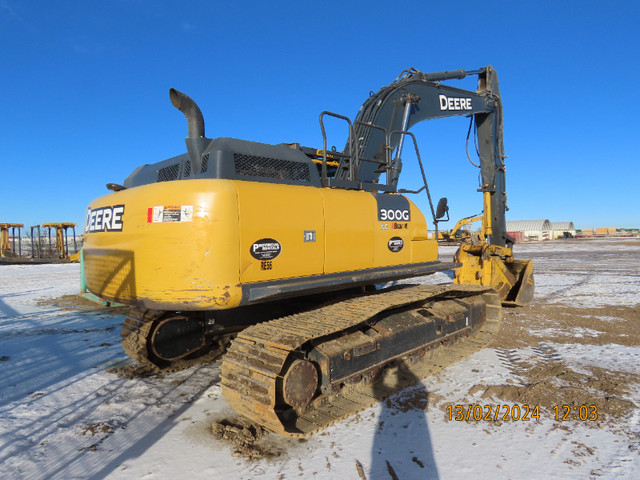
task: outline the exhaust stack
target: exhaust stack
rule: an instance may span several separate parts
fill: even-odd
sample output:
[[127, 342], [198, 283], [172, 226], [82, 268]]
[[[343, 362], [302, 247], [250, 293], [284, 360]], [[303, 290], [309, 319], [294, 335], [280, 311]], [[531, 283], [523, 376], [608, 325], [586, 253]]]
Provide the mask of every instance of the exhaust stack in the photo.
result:
[[192, 176], [202, 172], [202, 160], [203, 154], [212, 140], [205, 137], [204, 119], [200, 109], [194, 101], [187, 95], [175, 89], [171, 88], [169, 94], [172, 105], [183, 113], [188, 122], [188, 136], [185, 140], [190, 159]]
[[205, 134], [204, 125], [204, 120], [201, 111], [195, 102], [187, 95], [175, 89], [171, 88], [169, 94], [172, 105], [184, 114], [188, 123], [188, 138], [204, 138]]

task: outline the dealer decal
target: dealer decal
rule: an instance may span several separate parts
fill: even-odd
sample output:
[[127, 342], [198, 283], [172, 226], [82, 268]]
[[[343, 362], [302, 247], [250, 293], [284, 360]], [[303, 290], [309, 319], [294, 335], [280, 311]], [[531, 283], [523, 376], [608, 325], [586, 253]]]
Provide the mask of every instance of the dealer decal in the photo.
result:
[[265, 238], [257, 241], [252, 244], [250, 248], [250, 253], [255, 259], [263, 261], [267, 260], [271, 260], [277, 257], [282, 251], [282, 247], [280, 243], [276, 240], [269, 238]]
[[392, 237], [388, 242], [388, 249], [392, 252], [396, 253], [401, 251], [402, 250], [404, 246], [404, 242], [402, 238], [398, 237]]
[[193, 205], [170, 205], [168, 206], [159, 206], [149, 207], [147, 213], [147, 223], [161, 223], [184, 222], [191, 222], [193, 219]]
[[84, 233], [105, 232], [121, 232], [123, 229], [123, 217], [125, 209], [125, 205], [116, 205], [114, 206], [108, 206], [94, 209], [88, 208], [85, 222]]

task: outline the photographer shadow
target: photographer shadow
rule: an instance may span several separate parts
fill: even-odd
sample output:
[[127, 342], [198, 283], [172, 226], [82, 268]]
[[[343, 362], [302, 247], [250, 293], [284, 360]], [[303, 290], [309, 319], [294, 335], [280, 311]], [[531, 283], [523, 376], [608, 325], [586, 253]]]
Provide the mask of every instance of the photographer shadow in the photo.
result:
[[[383, 379], [372, 386], [372, 390], [382, 407], [379, 417], [373, 443], [371, 466], [367, 480], [408, 479], [416, 478], [425, 479], [440, 479], [436, 463], [426, 415], [429, 397], [429, 392], [403, 361]], [[389, 396], [398, 386], [407, 387], [400, 392]]]

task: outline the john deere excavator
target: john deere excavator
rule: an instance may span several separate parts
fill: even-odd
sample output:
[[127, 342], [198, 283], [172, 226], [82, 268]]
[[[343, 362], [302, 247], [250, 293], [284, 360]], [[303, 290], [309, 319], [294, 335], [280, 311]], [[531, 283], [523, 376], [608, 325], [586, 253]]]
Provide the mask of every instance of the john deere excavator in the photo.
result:
[[[323, 149], [290, 144], [271, 145], [228, 138], [207, 139], [201, 109], [187, 96], [171, 88], [170, 100], [188, 121], [187, 153], [157, 163], [138, 167], [120, 184], [107, 184], [110, 193], [92, 202], [87, 209], [83, 266], [87, 290], [104, 299], [132, 307], [123, 327], [123, 347], [136, 361], [157, 369], [171, 368], [205, 354], [222, 354], [221, 381], [224, 396], [235, 410], [272, 431], [291, 436], [308, 435], [354, 413], [407, 385], [484, 347], [501, 324], [501, 304], [528, 305], [534, 293], [531, 261], [515, 261], [505, 226], [506, 193], [502, 129], [502, 109], [496, 73], [490, 66], [472, 71], [460, 70], [426, 74], [411, 68], [366, 100], [354, 120], [326, 111], [320, 115]], [[447, 213], [446, 198], [434, 208], [414, 135], [408, 130], [421, 120], [467, 115], [475, 126], [484, 209], [481, 234], [476, 243], [462, 246], [451, 263], [438, 261], [437, 225]], [[403, 148], [409, 139], [415, 148], [424, 186], [417, 191], [398, 190]], [[328, 151], [324, 123], [328, 115], [345, 121], [350, 133], [344, 151]], [[455, 269], [454, 285], [398, 285], [381, 288], [387, 282]], [[478, 89], [474, 92], [443, 85], [441, 81], [478, 76]], [[435, 229], [430, 232], [424, 214], [407, 195], [424, 192]]]
[[438, 231], [438, 240], [444, 244], [459, 244], [471, 241], [473, 231], [463, 228], [471, 223], [482, 220], [483, 216], [482, 214], [461, 218], [450, 231]]

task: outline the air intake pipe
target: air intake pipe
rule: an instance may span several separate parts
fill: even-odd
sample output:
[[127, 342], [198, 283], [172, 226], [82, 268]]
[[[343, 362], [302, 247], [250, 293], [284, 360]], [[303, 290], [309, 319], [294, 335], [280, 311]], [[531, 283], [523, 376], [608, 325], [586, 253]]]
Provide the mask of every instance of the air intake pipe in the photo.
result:
[[187, 120], [188, 126], [188, 136], [185, 140], [191, 163], [191, 176], [195, 175], [202, 172], [202, 157], [212, 140], [205, 137], [204, 120], [201, 111], [195, 102], [187, 95], [175, 89], [171, 88], [169, 94], [172, 105], [183, 113]]

